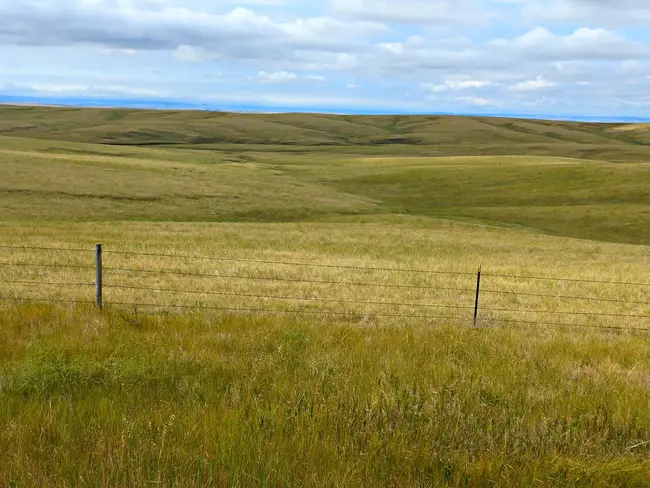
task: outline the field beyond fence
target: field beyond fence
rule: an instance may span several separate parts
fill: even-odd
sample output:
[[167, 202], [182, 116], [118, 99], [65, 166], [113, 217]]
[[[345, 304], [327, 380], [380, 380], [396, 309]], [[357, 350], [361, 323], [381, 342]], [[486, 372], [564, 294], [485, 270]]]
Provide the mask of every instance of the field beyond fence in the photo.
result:
[[546, 276], [542, 273], [522, 275], [494, 273], [477, 265], [475, 269], [411, 269], [396, 267], [373, 267], [246, 258], [233, 256], [202, 256], [166, 253], [123, 251], [97, 245], [96, 249], [8, 246], [0, 246], [0, 300], [9, 303], [54, 303], [64, 305], [84, 304], [158, 313], [206, 310], [231, 314], [291, 314], [369, 324], [404, 322], [426, 324], [448, 323], [481, 327], [531, 327], [540, 326], [642, 331], [650, 331], [650, 283], [588, 279], [572, 276]]

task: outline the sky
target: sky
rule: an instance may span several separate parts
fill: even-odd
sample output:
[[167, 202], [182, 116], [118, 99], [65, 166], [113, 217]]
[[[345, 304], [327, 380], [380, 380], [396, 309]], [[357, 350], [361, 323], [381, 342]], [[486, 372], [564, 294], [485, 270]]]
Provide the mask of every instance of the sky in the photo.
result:
[[0, 0], [0, 100], [98, 100], [118, 104], [130, 101], [177, 101], [199, 106], [230, 109], [400, 113], [483, 113], [610, 117], [650, 117], [650, 0], [297, 0]]

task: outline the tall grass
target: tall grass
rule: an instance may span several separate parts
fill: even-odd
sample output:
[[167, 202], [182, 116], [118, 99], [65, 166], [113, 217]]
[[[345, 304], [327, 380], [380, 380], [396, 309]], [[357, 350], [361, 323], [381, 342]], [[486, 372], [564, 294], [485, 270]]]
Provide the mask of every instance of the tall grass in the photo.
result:
[[121, 312], [100, 314], [90, 310], [30, 306], [0, 309], [1, 361], [0, 477], [8, 486], [419, 486], [531, 486], [644, 486], [649, 483], [650, 427], [648, 382], [650, 377], [650, 340], [644, 336], [545, 331], [518, 331], [445, 327], [359, 327], [305, 320], [203, 315], [181, 316], [132, 315]]
[[[189, 224], [165, 223], [61, 224], [5, 224], [0, 230], [6, 237], [0, 244], [18, 246], [12, 249], [0, 248], [0, 297], [8, 298], [94, 301], [94, 242], [104, 243], [104, 303], [133, 304], [127, 308], [149, 311], [164, 310], [173, 311], [175, 306], [273, 310], [282, 312], [303, 311], [312, 314], [348, 314], [347, 323], [393, 325], [405, 323], [452, 324], [472, 324], [477, 270], [482, 263], [483, 271], [480, 324], [500, 326], [511, 320], [561, 323], [601, 327], [650, 328], [646, 303], [650, 286], [600, 283], [604, 281], [632, 283], [648, 283], [645, 273], [649, 257], [644, 246], [625, 246], [549, 237], [522, 230], [508, 230], [425, 219], [393, 219], [355, 223], [269, 224]], [[519, 275], [586, 280], [583, 282], [519, 279], [499, 276]], [[20, 249], [24, 246], [87, 249], [86, 253]], [[40, 265], [82, 266], [86, 268], [48, 268]], [[13, 263], [34, 265], [34, 267], [8, 266]], [[585, 297], [580, 300], [554, 297]], [[141, 274], [123, 270], [145, 270]]]

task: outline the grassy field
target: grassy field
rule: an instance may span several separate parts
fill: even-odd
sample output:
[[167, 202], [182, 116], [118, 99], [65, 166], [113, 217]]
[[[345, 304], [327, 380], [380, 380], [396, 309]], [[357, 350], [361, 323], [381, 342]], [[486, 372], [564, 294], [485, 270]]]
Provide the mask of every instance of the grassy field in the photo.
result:
[[[92, 221], [262, 221], [269, 222], [310, 221], [350, 216], [411, 215], [488, 223], [501, 226], [524, 226], [555, 235], [646, 245], [650, 243], [650, 155], [633, 161], [619, 162], [556, 156], [452, 156], [445, 157], [385, 156], [318, 151], [290, 153], [259, 151], [256, 146], [242, 145], [236, 150], [151, 149], [0, 136], [0, 156], [3, 160], [0, 204], [5, 220]], [[359, 152], [369, 151], [368, 146], [357, 146]]]
[[609, 146], [622, 153], [619, 159], [635, 154], [634, 146], [648, 154], [644, 146], [650, 143], [650, 130], [644, 124], [598, 124], [482, 117], [424, 116], [347, 116], [308, 114], [276, 114], [270, 115], [183, 111], [150, 111], [118, 109], [49, 108], [0, 106], [0, 131], [9, 136], [34, 137], [106, 144], [183, 146], [194, 145], [201, 147], [230, 144], [241, 145], [261, 144], [294, 147], [365, 147], [374, 152], [376, 146], [399, 146], [398, 152], [404, 152], [404, 146], [429, 146], [464, 154], [480, 154], [485, 147], [508, 147], [516, 154], [523, 154], [512, 145], [539, 146], [538, 151], [544, 151], [543, 147], [554, 147], [564, 155], [582, 145], [583, 149], [595, 153]]
[[[309, 115], [252, 115], [0, 106], [0, 412], [0, 486], [396, 486], [648, 486], [650, 482], [650, 337], [646, 332], [649, 312], [650, 214], [650, 131], [643, 125], [606, 125], [452, 117], [344, 117]], [[22, 303], [11, 299], [93, 301], [94, 243], [104, 243], [106, 309], [100, 313], [90, 305]], [[472, 327], [477, 266], [484, 270], [479, 328]], [[236, 313], [218, 308], [275, 310], [288, 313]], [[584, 280], [572, 281], [514, 279], [511, 275]], [[71, 252], [16, 247], [80, 248]], [[137, 274], [124, 269], [187, 273]], [[146, 253], [214, 258], [187, 259]], [[590, 301], [557, 297], [597, 297]]]
[[268, 318], [240, 318], [207, 315], [163, 318], [27, 307], [1, 311], [2, 404], [0, 473], [7, 486], [460, 486], [648, 486], [650, 421], [648, 414], [649, 343], [646, 337], [537, 331], [524, 334], [503, 329], [437, 328], [363, 328]]

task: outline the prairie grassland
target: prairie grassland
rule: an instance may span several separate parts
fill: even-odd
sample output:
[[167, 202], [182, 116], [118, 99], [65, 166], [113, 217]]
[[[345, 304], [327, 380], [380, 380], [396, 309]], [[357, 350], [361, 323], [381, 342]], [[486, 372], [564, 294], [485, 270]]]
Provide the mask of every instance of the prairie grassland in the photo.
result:
[[[481, 317], [485, 325], [511, 320], [547, 322], [595, 326], [650, 327], [649, 318], [634, 319], [626, 315], [647, 316], [648, 286], [607, 284], [602, 282], [647, 283], [646, 272], [650, 259], [646, 246], [620, 245], [547, 236], [525, 229], [509, 229], [431, 219], [382, 216], [351, 219], [347, 222], [253, 224], [249, 223], [44, 223], [38, 226], [10, 223], [0, 226], [4, 245], [88, 249], [84, 252], [26, 251], [0, 248], [0, 282], [0, 296], [93, 301], [94, 242], [104, 244], [105, 302], [139, 304], [149, 311], [184, 306], [341, 313], [354, 315], [345, 319], [359, 324], [375, 325], [429, 321], [433, 325], [448, 322], [467, 324], [472, 322], [477, 269], [483, 265]], [[133, 252], [204, 257], [214, 259], [184, 259], [160, 256], [124, 255], [119, 252]], [[33, 285], [37, 282], [87, 284], [76, 288]], [[510, 278], [490, 275], [538, 276], [559, 279], [546, 281]], [[41, 264], [80, 266], [87, 269], [37, 267]], [[130, 287], [185, 291], [189, 294], [134, 289]], [[566, 278], [596, 281], [592, 283], [558, 281]], [[558, 296], [595, 298], [591, 300], [557, 299]], [[431, 273], [389, 271], [393, 269], [431, 271]], [[12, 264], [32, 264], [36, 267], [6, 266]], [[275, 262], [298, 263], [282, 266]], [[145, 273], [123, 271], [142, 269]]]
[[503, 226], [525, 226], [555, 235], [634, 244], [650, 244], [650, 162], [615, 163], [572, 158], [539, 156], [377, 157], [320, 152], [284, 154], [245, 151], [225, 152], [129, 148], [0, 137], [0, 155], [3, 159], [0, 185], [0, 207], [6, 221], [170, 221], [309, 222], [358, 215], [408, 215], [477, 221]]
[[325, 323], [286, 318], [217, 315], [163, 316], [32, 306], [0, 309], [1, 358], [0, 475], [3, 485], [53, 487], [84, 486], [401, 486], [648, 486], [650, 419], [648, 412], [650, 360], [648, 337], [577, 331], [477, 329], [448, 326], [439, 327], [357, 328], [334, 321]]
[[639, 155], [648, 153], [646, 145], [650, 140], [646, 124], [600, 124], [534, 120], [522, 120], [487, 117], [437, 116], [345, 116], [310, 114], [251, 114], [190, 111], [161, 111], [0, 106], [0, 131], [5, 134], [21, 137], [134, 146], [193, 146], [213, 149], [227, 144], [242, 145], [278, 146], [290, 149], [331, 147], [337, 151], [343, 147], [369, 150], [373, 154], [385, 147], [389, 151], [401, 153], [438, 150], [466, 156], [480, 154], [492, 150], [491, 154], [535, 154], [588, 157], [585, 152], [608, 153], [604, 160], [637, 160]]
[[[644, 127], [470, 118], [345, 118], [314, 116], [259, 117], [187, 113], [160, 113], [0, 107], [0, 130], [18, 137], [0, 136], [0, 442], [0, 486], [352, 486], [648, 486], [650, 443], [650, 340], [648, 315], [650, 244], [650, 168]], [[19, 299], [94, 301], [94, 243], [104, 244], [105, 310], [99, 313], [91, 304], [36, 304]], [[479, 328], [472, 327], [477, 266], [484, 268]], [[510, 275], [587, 280], [573, 281], [516, 279]], [[36, 250], [19, 247], [72, 248], [80, 251]], [[251, 313], [240, 310], [267, 309], [286, 313]], [[206, 257], [194, 260], [157, 254]]]

